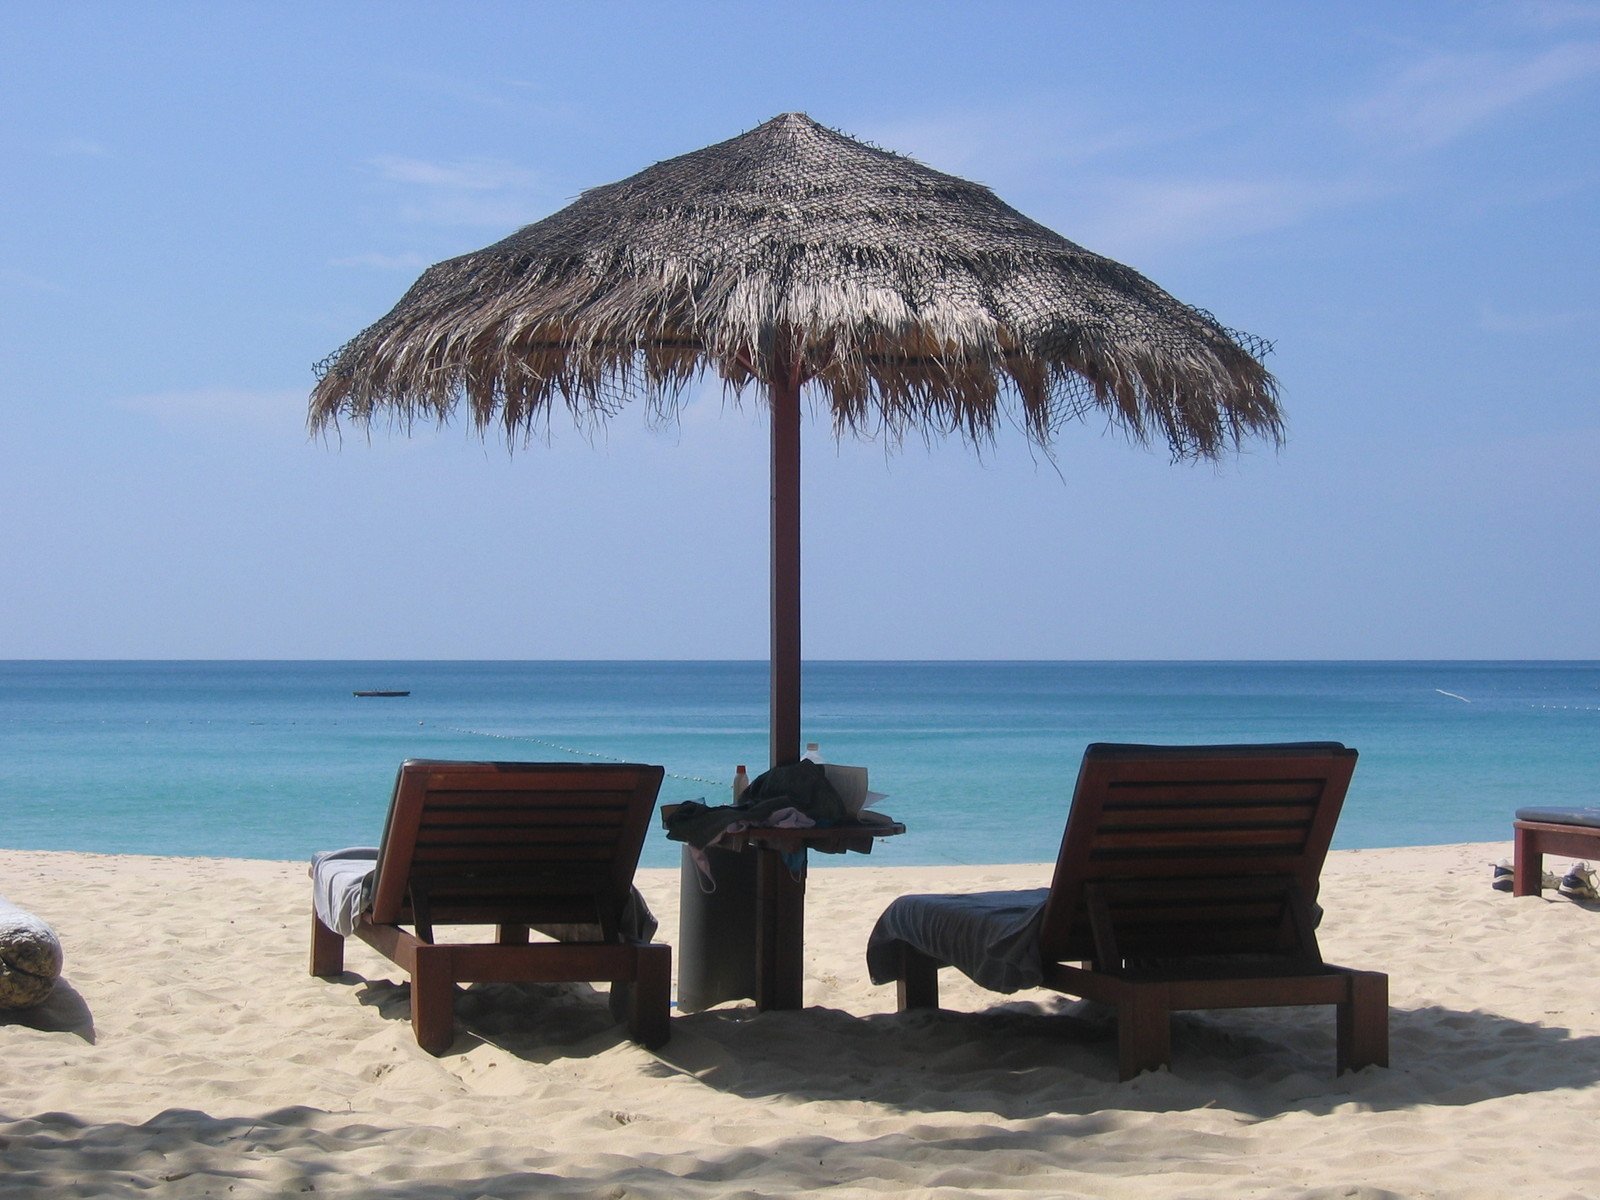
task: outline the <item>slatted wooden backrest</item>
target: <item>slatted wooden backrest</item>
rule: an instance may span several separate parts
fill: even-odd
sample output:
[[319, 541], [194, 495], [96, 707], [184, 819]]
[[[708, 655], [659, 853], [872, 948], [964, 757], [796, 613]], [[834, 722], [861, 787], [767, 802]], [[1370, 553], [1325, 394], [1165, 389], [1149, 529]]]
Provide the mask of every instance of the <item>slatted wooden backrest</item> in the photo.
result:
[[1046, 961], [1094, 961], [1105, 970], [1121, 964], [1098, 962], [1087, 908], [1092, 899], [1107, 903], [1121, 959], [1188, 957], [1208, 953], [1294, 953], [1315, 940], [1297, 930], [1288, 907], [1291, 880], [1307, 904], [1315, 900], [1320, 873], [1358, 754], [1337, 743], [1173, 747], [1103, 744], [1089, 745], [1083, 759], [1043, 919], [1042, 945]]
[[[430, 922], [515, 924], [596, 923], [613, 933], [628, 894], [664, 772], [662, 767], [630, 764], [509, 763], [410, 760], [401, 765], [379, 855], [372, 918], [379, 924], [407, 923], [418, 917]], [[428, 911], [414, 914], [413, 901]]]

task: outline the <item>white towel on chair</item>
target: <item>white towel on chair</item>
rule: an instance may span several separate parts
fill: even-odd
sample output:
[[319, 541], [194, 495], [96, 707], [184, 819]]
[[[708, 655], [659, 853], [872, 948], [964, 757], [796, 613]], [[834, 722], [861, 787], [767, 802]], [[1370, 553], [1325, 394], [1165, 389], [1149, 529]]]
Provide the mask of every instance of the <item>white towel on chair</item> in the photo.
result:
[[317, 852], [312, 859], [310, 873], [313, 883], [313, 902], [316, 915], [325, 926], [342, 936], [349, 936], [354, 930], [360, 914], [370, 905], [373, 879], [376, 870], [378, 851], [377, 847], [356, 847], [338, 850]]

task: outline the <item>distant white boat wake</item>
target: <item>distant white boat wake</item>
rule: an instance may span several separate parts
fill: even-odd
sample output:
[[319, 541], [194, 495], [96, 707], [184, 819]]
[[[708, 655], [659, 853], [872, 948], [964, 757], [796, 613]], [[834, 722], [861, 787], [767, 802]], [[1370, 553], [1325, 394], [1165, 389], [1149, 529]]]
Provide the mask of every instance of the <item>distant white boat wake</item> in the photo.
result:
[[1461, 701], [1464, 703], [1472, 703], [1471, 700], [1458, 694], [1441, 689], [1435, 688], [1438, 693]]

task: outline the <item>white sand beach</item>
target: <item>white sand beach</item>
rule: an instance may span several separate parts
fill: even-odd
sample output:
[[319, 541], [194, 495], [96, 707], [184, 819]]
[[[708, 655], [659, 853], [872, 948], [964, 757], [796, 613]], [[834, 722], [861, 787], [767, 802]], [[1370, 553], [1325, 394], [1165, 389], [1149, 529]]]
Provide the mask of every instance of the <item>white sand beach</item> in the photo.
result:
[[[1489, 888], [1490, 865], [1510, 844], [1333, 853], [1324, 875], [1322, 945], [1329, 960], [1390, 973], [1393, 1065], [1334, 1078], [1331, 1009], [1184, 1013], [1175, 1021], [1172, 1069], [1118, 1084], [1109, 1025], [1048, 992], [996, 997], [946, 973], [943, 1014], [895, 1015], [893, 988], [872, 988], [862, 962], [867, 931], [886, 902], [900, 892], [1042, 885], [1047, 867], [812, 869], [809, 891], [806, 1011], [762, 1014], [742, 1004], [675, 1019], [671, 1043], [655, 1054], [628, 1043], [611, 1021], [603, 993], [586, 985], [474, 987], [459, 996], [457, 1041], [437, 1060], [415, 1046], [398, 969], [352, 940], [344, 978], [325, 982], [307, 974], [309, 887], [303, 864], [0, 851], [0, 893], [51, 922], [66, 948], [64, 983], [43, 1009], [0, 1017], [0, 1197], [226, 1196], [499, 1197], [1013, 1196], [1202, 1197], [1584, 1197], [1600, 1192], [1594, 1132], [1600, 1125], [1600, 909], [1554, 896], [1517, 899]], [[655, 869], [638, 880], [671, 941], [676, 929], [678, 873]]]

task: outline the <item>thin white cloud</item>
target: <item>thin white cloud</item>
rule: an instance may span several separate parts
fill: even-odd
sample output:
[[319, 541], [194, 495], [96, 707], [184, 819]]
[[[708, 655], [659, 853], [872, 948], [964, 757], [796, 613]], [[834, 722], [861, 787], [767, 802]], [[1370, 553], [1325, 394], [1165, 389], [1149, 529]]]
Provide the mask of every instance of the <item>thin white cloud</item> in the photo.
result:
[[973, 113], [908, 120], [881, 122], [862, 130], [844, 130], [848, 134], [914, 159], [937, 170], [958, 174], [971, 171], [990, 160], [987, 151], [994, 145], [997, 120]]
[[435, 225], [483, 227], [503, 231], [517, 228], [545, 214], [550, 206], [537, 174], [512, 163], [496, 160], [433, 161], [399, 156], [379, 156], [367, 160], [367, 166], [397, 191], [397, 216], [406, 222]]
[[495, 190], [511, 187], [526, 188], [537, 184], [537, 178], [533, 172], [506, 162], [489, 160], [469, 160], [445, 163], [397, 156], [377, 156], [368, 161], [384, 178], [397, 182], [433, 188], [474, 191]]
[[1522, 14], [1529, 23], [1546, 28], [1576, 25], [1600, 25], [1600, 4], [1589, 0], [1531, 0], [1521, 6]]
[[1069, 236], [1095, 252], [1137, 261], [1176, 246], [1215, 242], [1291, 226], [1317, 213], [1367, 201], [1382, 193], [1376, 185], [1358, 181], [1233, 178], [1150, 181], [1105, 179], [1082, 205]]
[[74, 137], [58, 141], [52, 148], [53, 153], [61, 157], [76, 157], [99, 158], [110, 157], [111, 151], [104, 144], [91, 139]]
[[587, 109], [569, 98], [541, 98], [529, 94], [540, 93], [546, 97], [553, 90], [550, 80], [486, 78], [476, 72], [466, 76], [421, 71], [412, 78], [419, 91], [484, 108], [514, 112], [519, 121], [534, 122], [543, 126], [570, 125], [584, 116]]
[[422, 224], [453, 226], [480, 227], [508, 233], [547, 214], [548, 207], [530, 198], [441, 194], [399, 206], [398, 215], [402, 220]]
[[1544, 311], [1505, 312], [1485, 303], [1479, 310], [1479, 326], [1487, 333], [1517, 335], [1563, 334], [1583, 329], [1600, 330], [1600, 309], [1590, 308]]
[[112, 405], [123, 410], [155, 418], [164, 425], [187, 428], [240, 426], [284, 428], [290, 426], [304, 427], [308, 390], [260, 390], [229, 388], [204, 388], [191, 390], [142, 394], [114, 399]]
[[69, 294], [70, 289], [50, 279], [7, 268], [0, 268], [0, 284], [8, 284], [20, 287], [28, 290], [60, 295]]
[[419, 271], [430, 265], [434, 261], [426, 256], [414, 253], [388, 254], [371, 252], [333, 259], [329, 261], [329, 266], [342, 267], [367, 268], [389, 271]]
[[1065, 114], [1018, 105], [1012, 108], [923, 116], [913, 119], [881, 121], [862, 129], [844, 131], [910, 157], [940, 171], [971, 176], [986, 184], [991, 173], [1014, 173], [1029, 166], [1046, 163], [1078, 164], [1124, 152], [1195, 136], [1212, 130], [1215, 126], [1155, 128], [1114, 119], [1111, 115], [1080, 112]]
[[1406, 70], [1380, 91], [1352, 106], [1350, 122], [1381, 140], [1416, 148], [1427, 148], [1448, 144], [1507, 111], [1566, 86], [1600, 74], [1600, 42], [1568, 42], [1530, 56], [1504, 52], [1436, 54]]
[[1061, 180], [1048, 197], [1034, 197], [1024, 211], [1096, 252], [1137, 260], [1177, 245], [1211, 242], [1294, 224], [1314, 212], [1355, 202], [1377, 192], [1371, 185], [1347, 181], [1321, 182], [1276, 178], [1141, 179], [1136, 164], [1164, 156], [1166, 148], [1228, 142], [1237, 114], [1220, 113], [1188, 114], [1163, 123], [1127, 119], [1117, 114], [1016, 105], [877, 124], [861, 133], [934, 167], [993, 185], [1002, 197], [1021, 203], [1012, 193], [1047, 177]]

